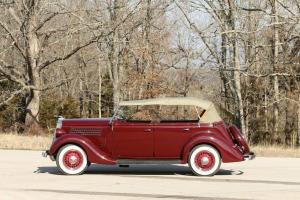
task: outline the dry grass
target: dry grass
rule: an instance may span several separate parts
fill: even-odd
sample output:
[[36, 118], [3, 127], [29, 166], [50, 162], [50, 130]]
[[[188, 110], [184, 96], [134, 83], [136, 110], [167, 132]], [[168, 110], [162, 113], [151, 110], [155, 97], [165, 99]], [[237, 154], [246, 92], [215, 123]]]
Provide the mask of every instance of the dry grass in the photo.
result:
[[52, 141], [52, 136], [30, 136], [26, 135], [8, 134], [0, 134], [0, 149], [9, 149], [28, 150], [44, 150], [49, 149], [50, 145]]
[[261, 146], [255, 146], [251, 147], [251, 151], [255, 152], [257, 156], [266, 157], [295, 157], [300, 158], [300, 148], [290, 148], [282, 146], [277, 146], [263, 145]]
[[[46, 136], [30, 136], [26, 135], [10, 134], [0, 134], [0, 149], [7, 149], [30, 150], [45, 150], [49, 148], [52, 141], [52, 135]], [[255, 146], [251, 147], [251, 150], [255, 152], [257, 156], [266, 157], [296, 157], [300, 158], [300, 148], [290, 148], [279, 146], [273, 146], [263, 145], [261, 146]]]

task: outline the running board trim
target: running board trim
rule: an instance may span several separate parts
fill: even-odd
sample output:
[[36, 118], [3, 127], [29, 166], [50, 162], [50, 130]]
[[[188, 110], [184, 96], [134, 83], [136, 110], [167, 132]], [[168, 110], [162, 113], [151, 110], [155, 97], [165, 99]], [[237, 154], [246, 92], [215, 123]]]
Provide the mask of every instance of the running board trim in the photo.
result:
[[149, 160], [133, 159], [120, 159], [115, 162], [118, 164], [122, 164], [120, 165], [125, 164], [181, 164], [181, 160], [175, 160], [171, 159], [167, 160]]

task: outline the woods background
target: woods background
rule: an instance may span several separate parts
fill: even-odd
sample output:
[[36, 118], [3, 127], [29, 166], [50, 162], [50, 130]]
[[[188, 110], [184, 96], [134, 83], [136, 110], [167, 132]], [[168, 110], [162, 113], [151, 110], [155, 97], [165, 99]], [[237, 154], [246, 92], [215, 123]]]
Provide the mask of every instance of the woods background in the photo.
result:
[[237, 123], [251, 144], [283, 144], [289, 146], [299, 146], [300, 126], [300, 25], [300, 0], [163, 0], [55, 0], [51, 1], [41, 0], [0, 0], [0, 127], [3, 132], [11, 132], [40, 134], [50, 132], [55, 126], [55, 116], [62, 115], [67, 118], [73, 117], [109, 117], [120, 100], [141, 99], [162, 96], [197, 96], [212, 100], [217, 106], [226, 123]]

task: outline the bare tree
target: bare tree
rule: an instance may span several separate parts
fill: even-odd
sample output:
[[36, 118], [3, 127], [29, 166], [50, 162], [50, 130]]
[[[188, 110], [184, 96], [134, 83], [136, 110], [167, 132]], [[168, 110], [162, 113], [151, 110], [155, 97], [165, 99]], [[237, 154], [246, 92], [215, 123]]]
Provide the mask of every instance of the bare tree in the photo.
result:
[[[65, 27], [59, 27], [54, 30], [47, 29], [47, 25], [60, 15], [70, 14], [69, 12], [64, 10], [59, 12], [50, 10], [50, 11], [45, 10], [45, 2], [32, 0], [28, 0], [21, 2], [17, 2], [1, 8], [9, 19], [13, 17], [15, 21], [10, 27], [5, 21], [1, 21], [0, 24], [1, 29], [7, 34], [12, 45], [9, 48], [18, 53], [20, 59], [12, 65], [12, 64], [5, 61], [5, 58], [1, 59], [1, 65], [0, 72], [8, 79], [20, 85], [19, 90], [12, 93], [2, 104], [6, 104], [17, 95], [21, 93], [26, 93], [26, 118], [25, 123], [28, 128], [39, 121], [40, 93], [52, 86], [42, 86], [41, 73], [45, 70], [59, 61], [67, 60], [82, 49], [89, 46], [97, 41], [100, 35], [90, 37], [79, 45], [62, 54], [58, 55], [50, 56], [48, 51], [51, 46], [50, 42], [55, 33], [65, 31]], [[15, 8], [20, 8], [20, 10], [16, 10]]]

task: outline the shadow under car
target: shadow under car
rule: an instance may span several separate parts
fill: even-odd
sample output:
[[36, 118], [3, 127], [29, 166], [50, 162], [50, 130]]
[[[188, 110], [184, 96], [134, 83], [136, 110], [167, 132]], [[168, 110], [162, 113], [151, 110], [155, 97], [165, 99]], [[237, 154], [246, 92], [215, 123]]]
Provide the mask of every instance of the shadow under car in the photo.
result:
[[[141, 164], [137, 165], [131, 165], [123, 167], [121, 167], [117, 165], [112, 166], [110, 165], [104, 165], [92, 164], [92, 165], [88, 167], [88, 168], [84, 174], [100, 174], [105, 175], [103, 174], [116, 175], [171, 175], [176, 175], [194, 176], [192, 172], [188, 166], [180, 165], [167, 165], [169, 164], [161, 165], [145, 165]], [[47, 173], [56, 175], [60, 175], [62, 174], [59, 169], [55, 166], [42, 166], [37, 168], [37, 170], [33, 172], [36, 173]], [[216, 175], [214, 176], [231, 175], [240, 175], [244, 173], [242, 171], [228, 170], [224, 169], [220, 169]]]

